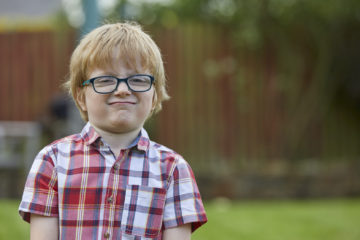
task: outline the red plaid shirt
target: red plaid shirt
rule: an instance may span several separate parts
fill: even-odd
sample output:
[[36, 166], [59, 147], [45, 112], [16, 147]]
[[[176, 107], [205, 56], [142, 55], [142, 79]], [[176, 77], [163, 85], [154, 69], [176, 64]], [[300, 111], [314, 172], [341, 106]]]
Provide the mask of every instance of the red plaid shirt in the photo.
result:
[[115, 239], [162, 239], [162, 230], [191, 222], [193, 231], [207, 221], [202, 201], [192, 170], [188, 164], [182, 157], [171, 150], [150, 140], [144, 128], [137, 139], [126, 149], [122, 150], [117, 160], [109, 147], [89, 123], [84, 128], [81, 133], [58, 140], [41, 150], [35, 159], [26, 182], [22, 200], [19, 211], [24, 220], [29, 222], [31, 213], [59, 218], [59, 239], [102, 239], [106, 238]]

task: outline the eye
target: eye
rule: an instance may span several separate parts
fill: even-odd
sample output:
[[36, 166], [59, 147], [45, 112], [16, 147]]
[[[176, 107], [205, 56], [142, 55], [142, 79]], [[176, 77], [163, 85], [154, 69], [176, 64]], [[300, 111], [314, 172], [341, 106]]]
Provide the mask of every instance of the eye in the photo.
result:
[[150, 84], [151, 80], [149, 76], [133, 76], [128, 79], [128, 83], [131, 85], [146, 85]]
[[117, 80], [116, 79], [112, 77], [107, 77], [108, 76], [104, 77], [101, 77], [97, 78], [94, 80], [94, 84], [98, 86], [104, 86], [116, 84]]

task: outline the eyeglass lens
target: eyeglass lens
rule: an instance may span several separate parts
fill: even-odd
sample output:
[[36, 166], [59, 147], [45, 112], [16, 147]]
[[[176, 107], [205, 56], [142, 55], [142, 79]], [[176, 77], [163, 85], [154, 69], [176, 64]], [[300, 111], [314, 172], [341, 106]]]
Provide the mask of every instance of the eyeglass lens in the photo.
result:
[[[93, 85], [95, 89], [95, 91], [102, 93], [106, 93], [114, 91], [117, 85], [118, 80], [114, 77], [109, 76], [106, 76], [97, 78], [93, 81]], [[127, 79], [127, 83], [131, 91], [146, 91], [150, 89], [151, 85], [151, 79], [150, 77], [145, 75], [140, 75], [142, 76], [134, 76], [130, 77]]]

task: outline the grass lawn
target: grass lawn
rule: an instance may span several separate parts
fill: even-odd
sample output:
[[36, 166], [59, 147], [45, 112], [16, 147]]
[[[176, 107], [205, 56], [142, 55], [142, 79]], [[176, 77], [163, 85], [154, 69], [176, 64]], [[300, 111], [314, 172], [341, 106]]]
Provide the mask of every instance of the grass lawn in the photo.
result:
[[18, 213], [19, 201], [9, 200], [5, 200], [1, 199], [0, 202], [0, 239], [15, 239], [20, 240], [25, 239], [29, 239], [29, 224], [23, 221]]
[[309, 240], [356, 240], [360, 239], [360, 199], [352, 200], [324, 200], [302, 201], [263, 201], [228, 203], [224, 202], [213, 202], [206, 205], [209, 222], [193, 234], [193, 239], [198, 240], [222, 239], [231, 240]]
[[[348, 200], [322, 200], [300, 201], [257, 201], [237, 202], [217, 201], [209, 202], [205, 205], [208, 214], [209, 222], [194, 233], [192, 239], [195, 240], [216, 240], [220, 239], [233, 240], [320, 240], [324, 239], [329, 240], [356, 240], [360, 239], [360, 199], [352, 199]], [[18, 202], [11, 200], [0, 200], [0, 239], [29, 239], [29, 225], [21, 220], [17, 212]]]

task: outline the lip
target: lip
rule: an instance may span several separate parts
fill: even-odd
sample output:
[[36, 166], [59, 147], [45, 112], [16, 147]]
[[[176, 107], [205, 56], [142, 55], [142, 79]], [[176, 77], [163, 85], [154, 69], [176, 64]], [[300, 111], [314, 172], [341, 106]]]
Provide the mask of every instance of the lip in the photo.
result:
[[110, 105], [118, 105], [116, 104], [123, 105], [132, 105], [136, 104], [136, 102], [130, 101], [115, 101], [107, 103]]

